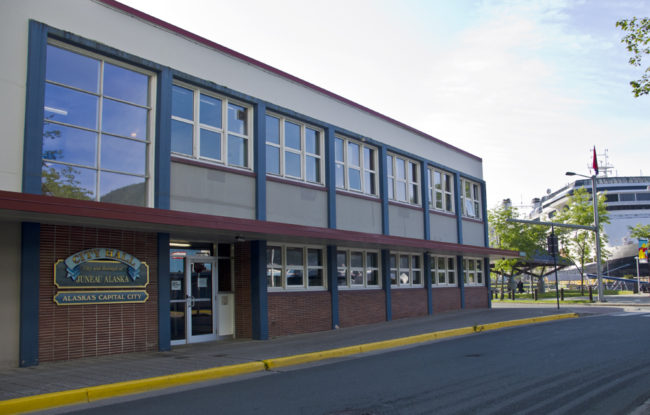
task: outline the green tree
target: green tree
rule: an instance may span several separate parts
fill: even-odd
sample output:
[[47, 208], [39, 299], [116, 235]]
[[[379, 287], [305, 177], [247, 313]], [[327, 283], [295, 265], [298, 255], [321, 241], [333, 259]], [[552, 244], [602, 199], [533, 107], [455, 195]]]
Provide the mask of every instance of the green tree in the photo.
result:
[[642, 238], [649, 238], [650, 236], [650, 224], [645, 225], [639, 224], [638, 224], [633, 227], [632, 226], [628, 226], [628, 228], [630, 232], [630, 236], [637, 239]]
[[[562, 256], [570, 258], [579, 269], [581, 276], [581, 292], [584, 293], [584, 271], [585, 263], [590, 262], [595, 254], [595, 232], [588, 230], [576, 230], [558, 227], [556, 231], [562, 248]], [[552, 219], [556, 222], [576, 225], [589, 226], [594, 226], [594, 212], [591, 194], [584, 188], [577, 188], [572, 195], [568, 197], [568, 202], [564, 209]], [[606, 257], [607, 253], [604, 247], [607, 241], [607, 236], [603, 232], [604, 224], [609, 223], [609, 215], [606, 209], [605, 202], [606, 198], [603, 193], [598, 196], [597, 209], [598, 207], [601, 251], [601, 257]]]
[[[627, 50], [634, 55], [628, 59], [630, 64], [636, 66], [641, 66], [641, 62], [644, 55], [650, 54], [650, 18], [635, 18], [621, 20], [616, 23], [616, 26], [621, 28], [626, 34], [620, 41], [626, 45]], [[650, 93], [650, 66], [648, 66], [640, 79], [630, 82], [635, 98]]]
[[518, 215], [517, 209], [509, 207], [500, 206], [488, 212], [488, 219], [490, 231], [490, 246], [501, 249], [506, 249], [519, 251], [523, 253], [524, 257], [517, 259], [502, 259], [494, 262], [494, 269], [497, 273], [505, 276], [511, 281], [514, 275], [516, 265], [523, 260], [531, 260], [543, 249], [545, 242], [547, 228], [543, 226], [514, 222], [508, 222], [508, 219], [516, 219]]
[[42, 194], [46, 195], [85, 200], [92, 200], [92, 193], [83, 187], [77, 178], [79, 171], [70, 166], [66, 166], [58, 171], [53, 167], [44, 165], [42, 171]]

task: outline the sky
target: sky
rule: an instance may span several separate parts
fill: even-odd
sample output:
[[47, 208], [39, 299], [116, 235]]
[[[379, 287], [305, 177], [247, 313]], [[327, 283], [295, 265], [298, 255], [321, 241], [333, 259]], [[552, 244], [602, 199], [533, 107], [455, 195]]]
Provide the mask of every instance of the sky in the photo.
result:
[[126, 4], [307, 81], [413, 127], [482, 158], [489, 209], [508, 197], [523, 213], [528, 211], [531, 198], [540, 197], [571, 182], [565, 171], [590, 175], [593, 147], [614, 166], [609, 176], [650, 175], [650, 96], [634, 98], [628, 81], [639, 79], [650, 62], [650, 56], [646, 57], [641, 68], [628, 64], [629, 54], [621, 42], [624, 33], [614, 25], [619, 19], [650, 16], [650, 0], [273, 0], [120, 0]]

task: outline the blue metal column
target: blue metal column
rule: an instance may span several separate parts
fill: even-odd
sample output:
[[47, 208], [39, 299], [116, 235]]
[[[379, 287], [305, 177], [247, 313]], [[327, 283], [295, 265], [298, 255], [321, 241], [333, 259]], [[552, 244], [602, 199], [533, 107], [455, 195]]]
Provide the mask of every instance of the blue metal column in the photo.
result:
[[41, 194], [42, 145], [43, 139], [44, 103], [46, 60], [47, 29], [43, 24], [30, 20], [29, 23], [27, 76], [23, 158], [22, 189], [23, 193]]
[[492, 308], [492, 300], [491, 279], [491, 275], [489, 265], [490, 267], [490, 262], [489, 258], [485, 258], [484, 261], [484, 271], [485, 269], [484, 277], [486, 281], [487, 292], [488, 298], [488, 308]]
[[257, 102], [254, 107], [253, 145], [254, 149], [254, 158], [255, 186], [255, 212], [257, 220], [266, 220], [266, 146], [265, 142], [266, 136], [266, 105], [262, 102]]
[[460, 289], [460, 295], [461, 309], [465, 308], [464, 275], [464, 273], [463, 256], [457, 256], [458, 274], [458, 285]]
[[[482, 216], [484, 224], [484, 247], [490, 247], [489, 234], [489, 228], [487, 207], [486, 184], [485, 182], [481, 182], [481, 194], [482, 212]], [[490, 268], [490, 262], [489, 258], [484, 258], [484, 277], [486, 281], [487, 292], [488, 298], [488, 308], [492, 307], [491, 277]]]
[[335, 155], [335, 134], [333, 126], [330, 126], [325, 129], [325, 144], [326, 148], [325, 155], [325, 182], [327, 189], [327, 203], [328, 223], [328, 227], [332, 229], [336, 229], [336, 178]]
[[[463, 190], [461, 187], [461, 182], [459, 173], [455, 173], [454, 177], [455, 179], [455, 187], [457, 190], [455, 193], [456, 215], [457, 219], [457, 231], [458, 235], [457, 238], [458, 244], [463, 244], [463, 229], [462, 216], [461, 193]], [[464, 284], [463, 265], [462, 256], [457, 256], [458, 270], [458, 282], [460, 290], [460, 296], [461, 308], [465, 308], [465, 297]]]
[[336, 329], [339, 328], [339, 308], [338, 285], [337, 258], [336, 259], [337, 247], [332, 245], [327, 245], [327, 272], [328, 286], [331, 296], [332, 329]]
[[159, 348], [160, 351], [167, 351], [171, 348], [170, 343], [171, 339], [170, 316], [170, 250], [169, 246], [170, 238], [169, 234], [165, 233], [158, 233], [157, 237], [158, 245], [158, 316]]
[[[421, 161], [420, 163], [422, 171], [421, 178], [421, 197], [423, 209], [423, 222], [424, 230], [423, 234], [425, 240], [431, 240], [429, 205], [429, 172], [427, 163], [425, 161]], [[425, 282], [425, 287], [427, 290], [427, 308], [429, 316], [433, 314], [433, 296], [431, 280], [430, 257], [428, 253], [424, 253], [424, 260], [423, 264], [425, 268], [424, 272]]]
[[429, 315], [433, 314], [432, 282], [431, 269], [431, 258], [429, 253], [425, 253], [424, 256], [423, 267], [424, 265], [424, 280], [425, 286], [427, 290], [427, 311]]
[[157, 107], [155, 151], [155, 171], [154, 175], [155, 179], [155, 185], [154, 207], [160, 209], [170, 209], [171, 157], [171, 119], [172, 87], [173, 76], [170, 69], [164, 68], [159, 74], [157, 82]]
[[20, 318], [19, 341], [19, 365], [23, 367], [37, 365], [39, 361], [38, 353], [39, 343], [39, 300], [40, 260], [40, 223], [22, 222], [21, 227], [22, 234], [21, 241], [21, 269], [20, 292]]
[[379, 148], [379, 186], [381, 203], [382, 213], [382, 232], [385, 236], [390, 234], [389, 227], [389, 217], [388, 194], [387, 167], [387, 163], [386, 159], [387, 153], [386, 147], [382, 145]]
[[260, 340], [264, 340], [268, 339], [268, 303], [267, 292], [266, 269], [266, 250], [267, 242], [262, 240], [251, 241], [251, 289], [252, 335], [253, 339]]
[[382, 287], [385, 293], [386, 319], [386, 321], [391, 321], [392, 319], [391, 291], [390, 272], [390, 251], [385, 249], [381, 251], [381, 263], [382, 283]]

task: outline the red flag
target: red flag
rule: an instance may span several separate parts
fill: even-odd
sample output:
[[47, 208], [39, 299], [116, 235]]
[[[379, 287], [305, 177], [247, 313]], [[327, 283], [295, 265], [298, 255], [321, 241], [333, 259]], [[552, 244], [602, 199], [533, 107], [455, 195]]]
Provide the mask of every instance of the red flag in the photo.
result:
[[598, 175], [599, 170], [598, 167], [597, 157], [595, 148], [594, 146], [593, 153], [593, 162], [592, 166], [596, 176], [597, 175]]

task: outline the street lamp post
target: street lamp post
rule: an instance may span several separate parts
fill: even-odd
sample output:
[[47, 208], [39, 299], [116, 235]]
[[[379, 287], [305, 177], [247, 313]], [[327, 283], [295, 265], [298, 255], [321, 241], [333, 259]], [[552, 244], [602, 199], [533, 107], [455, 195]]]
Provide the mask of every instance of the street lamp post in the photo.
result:
[[592, 194], [594, 217], [594, 228], [596, 239], [596, 264], [598, 288], [598, 302], [605, 302], [604, 297], [601, 270], [601, 257], [600, 236], [599, 223], [598, 202], [597, 198], [596, 175], [588, 176], [572, 172], [566, 172], [566, 176], [579, 176], [585, 178], [591, 179], [592, 183]]

